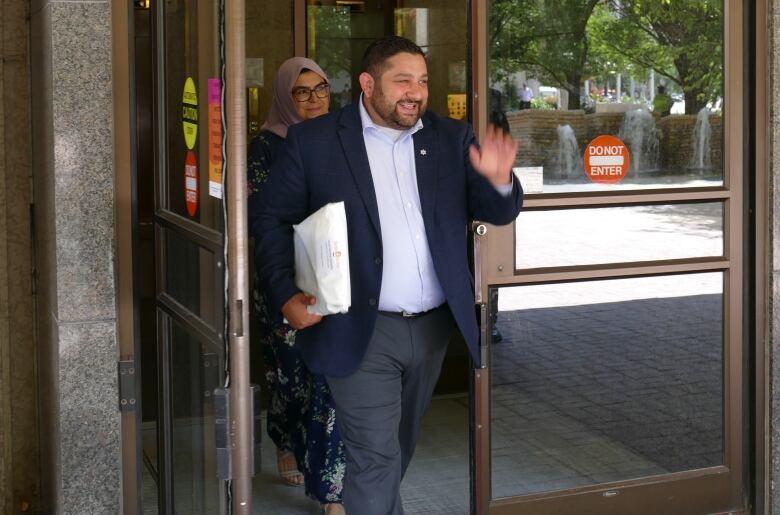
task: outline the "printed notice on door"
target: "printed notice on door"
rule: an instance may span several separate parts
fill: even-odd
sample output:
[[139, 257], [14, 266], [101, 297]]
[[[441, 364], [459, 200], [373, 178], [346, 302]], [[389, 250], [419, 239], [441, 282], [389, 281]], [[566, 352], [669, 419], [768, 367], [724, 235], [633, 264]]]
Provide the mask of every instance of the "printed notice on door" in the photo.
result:
[[209, 185], [209, 195], [221, 199], [223, 195], [222, 182], [222, 168], [223, 164], [222, 149], [222, 124], [221, 81], [217, 78], [210, 78], [208, 81], [208, 163]]

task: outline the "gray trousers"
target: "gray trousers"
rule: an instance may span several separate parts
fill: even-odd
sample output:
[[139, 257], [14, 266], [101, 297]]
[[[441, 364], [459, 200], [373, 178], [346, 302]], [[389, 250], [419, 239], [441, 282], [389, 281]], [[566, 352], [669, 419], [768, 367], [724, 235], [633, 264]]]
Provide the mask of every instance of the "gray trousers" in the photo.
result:
[[346, 467], [343, 490], [343, 503], [347, 515], [403, 515], [400, 493], [400, 484], [411, 459], [417, 442], [422, 418], [429, 405], [454, 323], [450, 310], [446, 305], [417, 318], [405, 318], [400, 315], [380, 313], [365, 355], [358, 370], [344, 378], [326, 377], [336, 407], [338, 429], [345, 445]]

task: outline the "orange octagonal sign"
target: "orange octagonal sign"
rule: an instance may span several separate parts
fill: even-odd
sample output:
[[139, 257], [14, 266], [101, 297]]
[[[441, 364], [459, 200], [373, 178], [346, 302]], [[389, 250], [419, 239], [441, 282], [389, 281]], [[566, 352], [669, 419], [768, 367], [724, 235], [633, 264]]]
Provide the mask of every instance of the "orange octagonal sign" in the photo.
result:
[[601, 135], [592, 140], [586, 147], [584, 155], [584, 163], [585, 173], [591, 181], [598, 183], [614, 184], [620, 182], [626, 175], [630, 166], [630, 159], [629, 150], [622, 140], [610, 135]]

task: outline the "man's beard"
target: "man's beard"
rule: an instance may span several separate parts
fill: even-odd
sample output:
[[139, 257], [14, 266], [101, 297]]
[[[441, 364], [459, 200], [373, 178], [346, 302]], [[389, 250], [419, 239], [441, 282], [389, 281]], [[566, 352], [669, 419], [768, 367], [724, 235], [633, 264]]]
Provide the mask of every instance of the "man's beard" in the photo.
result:
[[374, 93], [369, 101], [374, 109], [382, 120], [391, 128], [399, 130], [405, 130], [414, 126], [425, 111], [427, 107], [427, 103], [407, 99], [402, 102], [413, 103], [417, 105], [417, 112], [415, 117], [404, 117], [396, 109], [398, 103], [391, 103], [384, 95], [380, 86], [376, 82]]

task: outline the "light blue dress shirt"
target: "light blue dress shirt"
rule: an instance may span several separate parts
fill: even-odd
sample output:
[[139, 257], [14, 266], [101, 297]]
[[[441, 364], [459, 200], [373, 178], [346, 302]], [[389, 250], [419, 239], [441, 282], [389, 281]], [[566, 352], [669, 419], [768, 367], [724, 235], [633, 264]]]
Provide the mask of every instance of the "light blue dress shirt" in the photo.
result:
[[[376, 125], [371, 119], [364, 106], [362, 93], [359, 104], [365, 143], [378, 206], [383, 250], [383, 267], [379, 306], [382, 311], [418, 313], [432, 309], [444, 303], [446, 299], [435, 271], [422, 215], [417, 180], [417, 175], [412, 135], [423, 127], [421, 119], [412, 128], [402, 131]], [[502, 196], [511, 196], [514, 176], [509, 184], [495, 187]]]
[[432, 309], [444, 303], [445, 297], [434, 268], [422, 215], [415, 163], [413, 134], [423, 127], [421, 119], [410, 129], [399, 131], [378, 126], [371, 119], [364, 106], [362, 94], [359, 106], [363, 129], [363, 136], [370, 166], [378, 207], [383, 249], [382, 264], [382, 280], [378, 308], [383, 311], [418, 313]]

